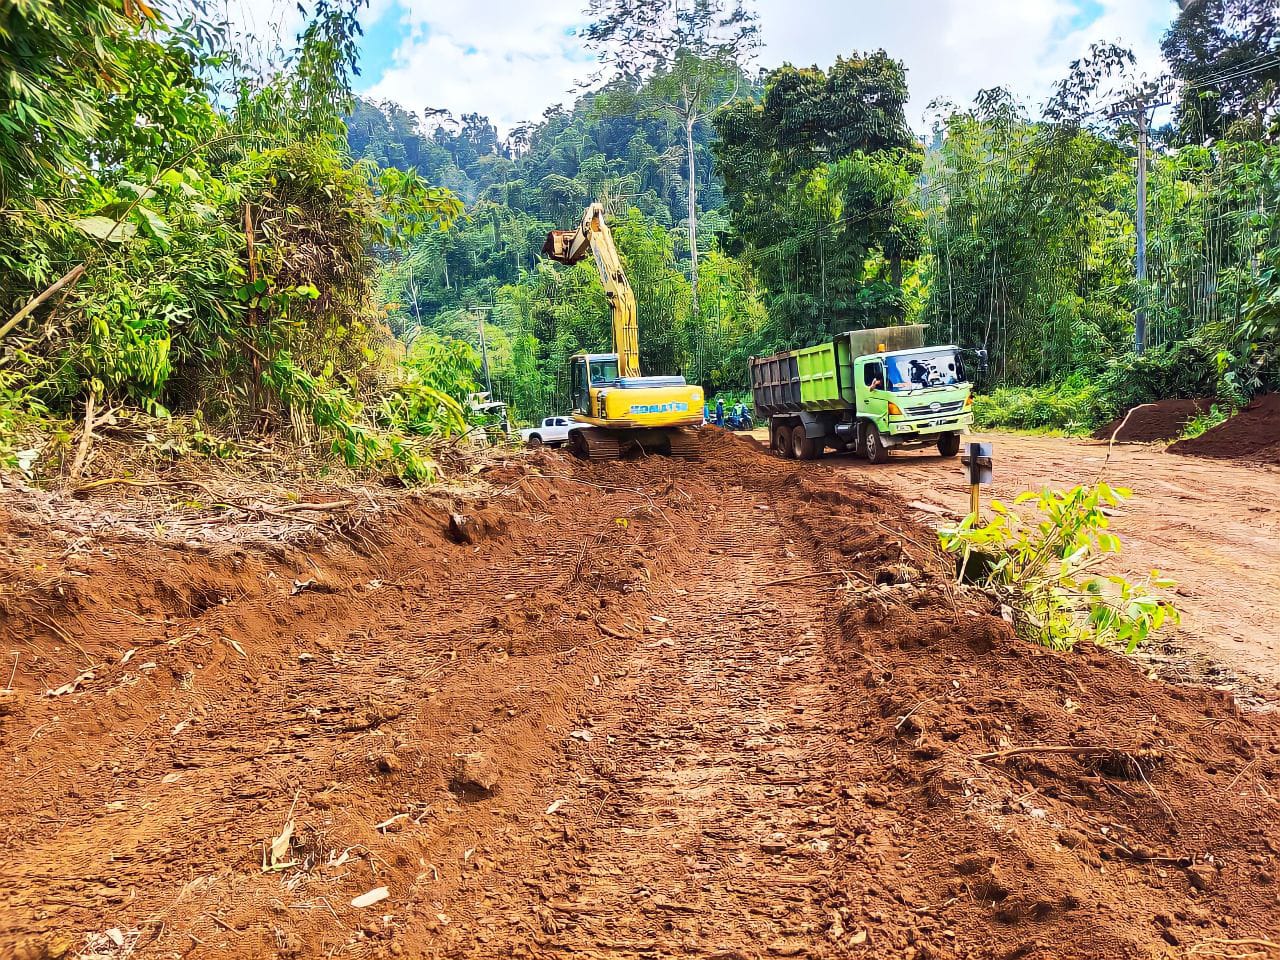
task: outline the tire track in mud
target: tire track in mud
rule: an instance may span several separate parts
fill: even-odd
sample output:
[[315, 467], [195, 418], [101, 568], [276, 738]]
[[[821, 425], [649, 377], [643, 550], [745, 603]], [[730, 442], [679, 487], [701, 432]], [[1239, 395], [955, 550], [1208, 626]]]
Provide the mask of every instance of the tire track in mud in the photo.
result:
[[813, 566], [797, 557], [775, 510], [786, 482], [772, 477], [751, 493], [729, 490], [735, 502], [709, 506], [704, 538], [692, 556], [677, 556], [690, 575], [653, 617], [643, 642], [610, 664], [621, 676], [590, 705], [577, 739], [569, 737], [565, 767], [540, 789], [535, 804], [550, 810], [533, 842], [515, 830], [491, 870], [468, 892], [485, 897], [484, 908], [459, 917], [445, 953], [458, 956], [817, 956], [825, 952], [824, 934], [831, 922], [827, 891], [836, 831], [831, 773], [843, 764], [824, 653], [825, 612]]

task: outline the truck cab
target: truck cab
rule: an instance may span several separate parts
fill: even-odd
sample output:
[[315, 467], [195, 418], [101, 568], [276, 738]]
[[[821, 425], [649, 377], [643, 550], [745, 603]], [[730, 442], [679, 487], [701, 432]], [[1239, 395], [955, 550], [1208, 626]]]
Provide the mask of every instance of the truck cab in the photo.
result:
[[938, 443], [943, 454], [951, 457], [959, 448], [960, 434], [972, 424], [972, 386], [959, 349], [949, 345], [867, 355], [852, 360], [856, 415], [864, 426], [874, 425], [886, 449], [896, 446], [920, 445], [922, 438]]

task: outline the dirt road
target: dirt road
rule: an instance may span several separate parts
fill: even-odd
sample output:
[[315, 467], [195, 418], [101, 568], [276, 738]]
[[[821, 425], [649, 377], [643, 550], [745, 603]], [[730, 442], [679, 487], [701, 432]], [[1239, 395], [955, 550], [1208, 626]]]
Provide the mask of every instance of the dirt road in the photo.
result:
[[16, 693], [0, 701], [0, 957], [745, 957], [1155, 957], [1269, 935], [1280, 916], [1275, 878], [1280, 867], [1280, 720], [1239, 712], [1228, 695], [1149, 682], [1133, 665], [1096, 651], [1058, 655], [1016, 642], [982, 595], [953, 587], [946, 566], [905, 502], [879, 489], [847, 484], [843, 467], [777, 462], [732, 437], [708, 436], [703, 461], [582, 465], [549, 450], [488, 472], [486, 489], [463, 500], [408, 501], [382, 525], [336, 529], [307, 548], [248, 546], [209, 551], [67, 535], [2, 516], [0, 631], [17, 656]]
[[[1134, 496], [1115, 516], [1113, 530], [1125, 541], [1119, 568], [1134, 576], [1157, 568], [1177, 581], [1177, 603], [1184, 616], [1177, 644], [1242, 674], [1280, 685], [1280, 484], [1280, 469], [1168, 454], [1156, 445], [1115, 445], [1105, 473], [1109, 483], [1133, 489]], [[994, 442], [996, 461], [993, 495], [1009, 502], [1020, 491], [1093, 482], [1107, 454], [1107, 445], [1088, 440], [997, 434], [974, 438]], [[941, 462], [935, 453], [899, 452], [882, 468], [849, 457], [829, 455], [821, 462], [842, 473], [885, 483], [905, 498], [946, 508], [951, 517], [968, 511], [968, 491], [960, 464]]]

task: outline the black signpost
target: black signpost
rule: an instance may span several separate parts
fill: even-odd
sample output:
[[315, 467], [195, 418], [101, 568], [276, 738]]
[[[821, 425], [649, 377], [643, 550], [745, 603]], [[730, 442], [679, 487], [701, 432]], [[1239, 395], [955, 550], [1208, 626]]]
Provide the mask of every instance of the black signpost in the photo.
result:
[[982, 486], [992, 485], [993, 477], [993, 448], [991, 443], [971, 442], [967, 446], [967, 453], [961, 460], [967, 468], [971, 497], [971, 512], [975, 526], [980, 522], [981, 502], [980, 490]]

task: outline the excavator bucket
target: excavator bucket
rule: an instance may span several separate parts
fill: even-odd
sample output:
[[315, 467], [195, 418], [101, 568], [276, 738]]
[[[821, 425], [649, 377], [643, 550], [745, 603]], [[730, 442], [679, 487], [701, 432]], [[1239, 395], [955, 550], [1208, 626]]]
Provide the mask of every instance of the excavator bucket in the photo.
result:
[[575, 242], [581, 235], [581, 230], [558, 230], [549, 232], [541, 253], [547, 257], [561, 263], [572, 265], [582, 260], [589, 251], [589, 245], [584, 242], [578, 243], [575, 250]]

